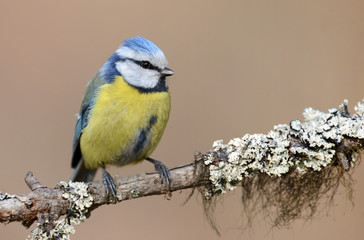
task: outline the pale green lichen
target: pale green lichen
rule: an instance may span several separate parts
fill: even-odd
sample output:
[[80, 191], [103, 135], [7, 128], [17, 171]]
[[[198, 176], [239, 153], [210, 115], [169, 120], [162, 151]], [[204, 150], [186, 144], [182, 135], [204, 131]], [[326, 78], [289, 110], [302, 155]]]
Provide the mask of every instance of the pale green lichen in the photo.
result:
[[73, 213], [65, 218], [56, 220], [53, 224], [54, 226], [51, 230], [45, 230], [47, 229], [46, 225], [49, 224], [49, 220], [45, 219], [37, 224], [36, 228], [31, 232], [27, 239], [37, 240], [46, 239], [59, 239], [66, 240], [70, 239], [70, 235], [75, 233], [74, 225], [77, 225], [83, 222], [86, 218], [86, 214], [91, 206], [93, 202], [93, 198], [88, 192], [88, 185], [82, 182], [66, 182], [62, 181], [57, 185], [66, 191], [62, 194], [62, 198], [70, 200], [70, 204], [69, 211]]
[[[335, 155], [335, 146], [341, 142], [346, 137], [351, 137], [359, 139], [364, 139], [364, 128], [363, 124], [364, 112], [364, 99], [355, 106], [356, 114], [350, 117], [347, 112], [347, 100], [344, 100], [338, 109], [332, 108], [326, 113], [310, 108], [305, 109], [303, 113], [305, 121], [295, 120], [288, 125], [283, 124], [275, 126], [274, 129], [265, 135], [261, 134], [246, 135], [241, 138], [235, 138], [224, 144], [222, 140], [218, 140], [213, 143], [213, 150], [205, 156], [205, 165], [209, 166], [210, 174], [209, 178], [214, 188], [205, 190], [205, 197], [209, 198], [216, 193], [223, 193], [235, 189], [237, 183], [241, 181], [244, 177], [251, 177], [258, 173], [263, 173], [273, 177], [279, 177], [295, 169], [301, 174], [303, 174], [310, 170], [319, 171], [325, 167], [330, 165]], [[292, 139], [295, 139], [303, 144], [292, 144]], [[349, 164], [353, 165], [353, 161]]]
[[17, 198], [17, 195], [13, 195], [8, 193], [5, 193], [5, 194], [0, 191], [0, 202], [2, 200], [14, 198]]
[[130, 192], [130, 199], [137, 198], [138, 198], [140, 193], [139, 192], [137, 189], [132, 189]]
[[45, 231], [44, 224], [50, 222], [46, 221], [42, 223], [37, 223], [36, 229], [32, 230], [32, 234], [26, 239], [40, 239], [53, 239], [51, 238], [57, 239], [68, 240], [70, 239], [70, 235], [75, 233], [75, 228], [64, 219], [60, 219], [60, 220], [55, 221], [54, 226], [55, 224], [55, 227], [49, 231]]
[[123, 195], [120, 193], [119, 192], [116, 196], [118, 201], [119, 201], [119, 202], [123, 200]]

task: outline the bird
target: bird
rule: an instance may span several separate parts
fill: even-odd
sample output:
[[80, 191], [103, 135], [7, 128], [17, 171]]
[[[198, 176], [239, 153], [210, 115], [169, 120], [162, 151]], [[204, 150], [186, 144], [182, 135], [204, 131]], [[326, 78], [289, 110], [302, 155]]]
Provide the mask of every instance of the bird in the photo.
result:
[[102, 178], [106, 191], [106, 196], [116, 202], [116, 189], [113, 178], [105, 169], [106, 165], [112, 165], [121, 166], [132, 163], [136, 163], [146, 160], [154, 164], [155, 168], [159, 173], [163, 183], [166, 182], [169, 191], [170, 183], [170, 175], [169, 170], [162, 162], [152, 158], [150, 156], [160, 141], [168, 121], [171, 107], [171, 100], [170, 93], [167, 83], [167, 77], [172, 76], [175, 72], [167, 66], [167, 60], [162, 50], [152, 42], [144, 38], [138, 36], [124, 40], [120, 46], [88, 83], [77, 118], [73, 141], [71, 166], [75, 169], [71, 177], [71, 181], [86, 182], [92, 181], [98, 168], [102, 168]]

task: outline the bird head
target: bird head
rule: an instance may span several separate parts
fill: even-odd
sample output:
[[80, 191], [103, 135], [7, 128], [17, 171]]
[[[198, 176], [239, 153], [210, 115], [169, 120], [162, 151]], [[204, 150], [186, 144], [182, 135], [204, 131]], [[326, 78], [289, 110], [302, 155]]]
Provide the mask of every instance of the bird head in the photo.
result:
[[116, 52], [103, 67], [102, 71], [106, 77], [106, 78], [115, 77], [110, 75], [122, 75], [126, 82], [135, 87], [147, 91], [155, 89], [168, 89], [165, 81], [166, 77], [174, 74], [174, 71], [167, 67], [167, 61], [163, 52], [155, 44], [148, 40], [141, 37], [134, 37], [124, 41]]

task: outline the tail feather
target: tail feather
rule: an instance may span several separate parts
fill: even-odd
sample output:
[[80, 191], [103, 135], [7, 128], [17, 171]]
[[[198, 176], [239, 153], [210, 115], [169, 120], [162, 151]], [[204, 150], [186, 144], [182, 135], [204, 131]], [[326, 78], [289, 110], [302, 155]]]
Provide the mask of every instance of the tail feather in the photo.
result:
[[91, 182], [93, 179], [96, 173], [97, 169], [92, 169], [92, 170], [84, 168], [83, 159], [81, 159], [78, 163], [72, 175], [70, 180], [72, 181], [81, 182]]

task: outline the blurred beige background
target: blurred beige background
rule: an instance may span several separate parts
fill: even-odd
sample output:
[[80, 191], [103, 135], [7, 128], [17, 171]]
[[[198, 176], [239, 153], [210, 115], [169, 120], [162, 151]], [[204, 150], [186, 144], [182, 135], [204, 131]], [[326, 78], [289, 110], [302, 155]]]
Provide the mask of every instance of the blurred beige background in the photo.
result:
[[[29, 192], [23, 180], [27, 171], [33, 171], [42, 184], [52, 187], [60, 180], [66, 180], [71, 176], [70, 159], [74, 124], [86, 84], [124, 39], [137, 35], [142, 36], [154, 42], [163, 50], [176, 74], [169, 80], [173, 103], [171, 117], [164, 136], [153, 156], [171, 167], [191, 163], [195, 149], [206, 153], [215, 139], [228, 139], [250, 133], [266, 133], [276, 124], [300, 118], [303, 109], [310, 106], [324, 111], [338, 106], [345, 97], [350, 101], [350, 110], [364, 95], [364, 1], [247, 1], [140, 1], [42, 0], [22, 1], [0, 0], [0, 71], [1, 75], [0, 100], [0, 150], [1, 156], [0, 191], [17, 194]], [[170, 202], [159, 196], [139, 199], [97, 209], [85, 223], [77, 227], [72, 239], [219, 239], [204, 218], [200, 198], [196, 195], [185, 206], [181, 206], [190, 191], [175, 192]], [[312, 222], [297, 221], [289, 228], [271, 230], [266, 221], [260, 220], [249, 230], [245, 230], [239, 190], [224, 198], [217, 206], [216, 217], [223, 239], [364, 239], [364, 167], [362, 163], [352, 176], [356, 179], [354, 208], [341, 191], [334, 206], [328, 213], [319, 214]], [[17, 222], [0, 227], [0, 239], [25, 239], [29, 232]], [[137, 165], [111, 169], [111, 174], [128, 175], [154, 170], [150, 162]]]

